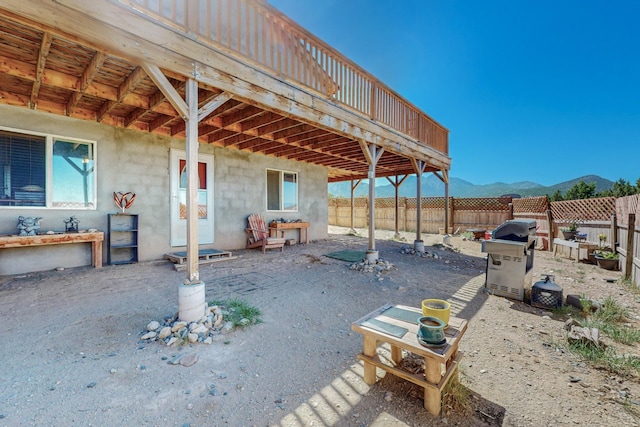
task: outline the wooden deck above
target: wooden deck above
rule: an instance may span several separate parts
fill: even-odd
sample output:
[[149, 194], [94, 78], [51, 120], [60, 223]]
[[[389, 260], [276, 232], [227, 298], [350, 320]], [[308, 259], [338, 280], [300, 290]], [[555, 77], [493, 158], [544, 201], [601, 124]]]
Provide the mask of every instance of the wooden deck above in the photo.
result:
[[102, 0], [89, 2], [82, 0], [4, 0], [0, 6], [0, 103], [29, 108], [141, 131], [184, 137], [186, 126], [182, 115], [160, 90], [148, 66], [158, 67], [174, 89], [184, 98], [186, 81], [193, 77], [198, 81], [200, 116], [198, 135], [201, 143], [322, 165], [328, 168], [330, 181], [367, 178], [369, 166], [364, 146], [374, 144], [384, 149], [376, 168], [376, 177], [416, 173], [415, 160], [426, 163], [425, 171], [449, 171], [448, 130], [363, 70], [262, 0], [160, 1], [138, 0]]

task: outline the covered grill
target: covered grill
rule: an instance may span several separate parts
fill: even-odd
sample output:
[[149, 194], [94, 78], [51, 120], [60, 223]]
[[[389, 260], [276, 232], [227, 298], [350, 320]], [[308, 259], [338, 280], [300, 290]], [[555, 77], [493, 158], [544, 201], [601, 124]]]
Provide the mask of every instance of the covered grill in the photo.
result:
[[522, 301], [524, 297], [524, 289], [531, 286], [532, 278], [532, 270], [534, 258], [534, 250], [536, 238], [536, 220], [509, 220], [497, 227], [492, 233], [490, 240], [485, 240], [482, 245], [482, 251], [488, 253], [485, 286], [491, 293]]

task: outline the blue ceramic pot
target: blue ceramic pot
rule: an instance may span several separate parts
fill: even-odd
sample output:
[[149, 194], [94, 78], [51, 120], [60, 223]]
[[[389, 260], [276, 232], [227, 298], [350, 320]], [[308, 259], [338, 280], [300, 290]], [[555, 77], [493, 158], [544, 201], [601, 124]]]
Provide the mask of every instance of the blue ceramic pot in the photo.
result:
[[444, 330], [446, 326], [446, 323], [437, 317], [427, 316], [423, 316], [418, 319], [419, 328], [417, 335], [418, 339], [422, 344], [434, 346], [439, 346], [445, 344], [446, 340]]

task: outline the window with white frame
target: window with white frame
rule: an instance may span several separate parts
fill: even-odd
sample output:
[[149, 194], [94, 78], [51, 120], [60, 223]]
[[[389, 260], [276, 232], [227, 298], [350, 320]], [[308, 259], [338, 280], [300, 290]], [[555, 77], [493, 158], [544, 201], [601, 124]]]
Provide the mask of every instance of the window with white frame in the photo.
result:
[[1, 173], [0, 190], [0, 207], [14, 206], [19, 207], [46, 207], [76, 209], [96, 209], [95, 142], [42, 134], [31, 133], [19, 130], [0, 128], [0, 169]]
[[298, 211], [298, 177], [297, 173], [277, 170], [267, 169], [267, 211]]

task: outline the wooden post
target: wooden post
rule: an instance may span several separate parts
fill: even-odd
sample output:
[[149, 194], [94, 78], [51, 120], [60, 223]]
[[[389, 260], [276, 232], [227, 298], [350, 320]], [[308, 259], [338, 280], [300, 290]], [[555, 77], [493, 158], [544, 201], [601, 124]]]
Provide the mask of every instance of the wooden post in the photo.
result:
[[394, 217], [395, 221], [395, 232], [394, 236], [395, 238], [399, 238], [400, 237], [399, 232], [399, 194], [398, 177], [396, 174], [395, 179], [395, 204], [394, 202], [395, 209], [395, 213]]
[[508, 206], [508, 218], [509, 220], [513, 220], [514, 218], [514, 212], [513, 203], [509, 203]]
[[[424, 407], [429, 413], [438, 416], [441, 411], [441, 390], [437, 387], [424, 387]], [[425, 357], [424, 366], [425, 364], [425, 377], [428, 383], [438, 385], [441, 379], [441, 371], [440, 364], [436, 360], [432, 360]]]
[[548, 250], [550, 253], [553, 249], [553, 240], [555, 236], [555, 229], [552, 214], [552, 212], [549, 208], [546, 213], [548, 224], [549, 235], [548, 239]]
[[354, 182], [352, 178], [351, 183], [351, 196], [350, 200], [351, 206], [351, 231], [355, 231], [354, 225], [355, 209], [354, 193], [355, 191]]
[[404, 212], [403, 219], [404, 217], [403, 231], [408, 231], [407, 228], [407, 199], [405, 196], [403, 199]]
[[448, 227], [452, 228], [451, 229], [451, 233], [455, 232], [454, 228], [455, 224], [455, 198], [453, 197], [447, 197], [446, 202], [448, 206], [449, 216], [449, 223]]
[[445, 216], [444, 220], [445, 226], [444, 232], [445, 234], [449, 234], [449, 222], [452, 218], [449, 214], [450, 205], [449, 200], [449, 186], [448, 182], [444, 182], [445, 198], [445, 204], [444, 208], [445, 212], [444, 211]]
[[626, 246], [625, 268], [624, 273], [624, 279], [630, 279], [632, 274], [634, 254], [635, 220], [635, 214], [631, 212], [628, 216], [628, 230]]
[[617, 244], [618, 239], [617, 224], [617, 219], [616, 214], [612, 214], [611, 217], [611, 246], [613, 251], [615, 251], [618, 243]]
[[[373, 337], [365, 335], [363, 337], [363, 354], [366, 356], [372, 357], [376, 356], [377, 350], [377, 340]], [[376, 380], [376, 366], [369, 362], [365, 361], [363, 365], [364, 365], [364, 380], [366, 384], [371, 385], [375, 384]]]
[[422, 216], [421, 211], [422, 206], [421, 205], [421, 195], [422, 197], [421, 188], [422, 173], [423, 167], [423, 163], [419, 161], [418, 165], [420, 169], [419, 173], [416, 171], [416, 181], [417, 179], [416, 186], [417, 207], [416, 214], [416, 241], [421, 241]]
[[198, 217], [198, 150], [199, 146], [198, 137], [198, 84], [196, 80], [192, 79], [188, 79], [186, 85], [186, 98], [189, 111], [189, 116], [186, 122], [186, 130], [187, 144], [186, 148], [187, 178], [187, 197], [186, 201], [187, 217], [187, 280], [191, 283], [196, 283], [200, 282], [199, 275]]

